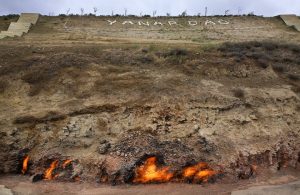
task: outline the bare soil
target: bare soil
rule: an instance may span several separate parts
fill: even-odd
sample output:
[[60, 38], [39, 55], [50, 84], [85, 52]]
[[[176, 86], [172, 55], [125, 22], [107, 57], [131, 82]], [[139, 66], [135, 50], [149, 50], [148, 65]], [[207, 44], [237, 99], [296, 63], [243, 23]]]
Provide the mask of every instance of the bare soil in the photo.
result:
[[[109, 195], [120, 194], [124, 195], [139, 194], [144, 194], [148, 195], [155, 194], [161, 195], [166, 194], [179, 195], [183, 194], [200, 195], [214, 195], [216, 194], [229, 195], [233, 192], [237, 194], [244, 191], [250, 193], [263, 194], [267, 192], [265, 189], [255, 190], [261, 186], [267, 186], [270, 188], [275, 188], [273, 194], [285, 192], [292, 193], [299, 189], [293, 189], [293, 186], [289, 186], [290, 183], [293, 183], [299, 179], [299, 175], [292, 170], [285, 170], [270, 174], [266, 174], [265, 177], [255, 178], [244, 180], [234, 183], [224, 183], [199, 185], [191, 184], [173, 183], [165, 184], [131, 185], [111, 186], [94, 183], [89, 183], [81, 181], [75, 182], [64, 182], [50, 181], [35, 183], [31, 183], [28, 176], [21, 176], [5, 175], [0, 178], [0, 183], [10, 189], [11, 189], [14, 194], [33, 194], [37, 195], [42, 194], [90, 194], [88, 195], [95, 194]], [[282, 191], [278, 190], [277, 187], [281, 187]]]

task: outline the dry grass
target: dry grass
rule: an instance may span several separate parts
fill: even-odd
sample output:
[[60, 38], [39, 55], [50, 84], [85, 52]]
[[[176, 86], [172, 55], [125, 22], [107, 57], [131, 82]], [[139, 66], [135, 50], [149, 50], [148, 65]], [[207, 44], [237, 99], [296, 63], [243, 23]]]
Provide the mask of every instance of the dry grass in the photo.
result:
[[[41, 60], [34, 60], [27, 62], [23, 65], [26, 66], [26, 64], [31, 64], [23, 69], [24, 74], [21, 79], [30, 85], [30, 90], [28, 94], [30, 96], [34, 96], [39, 94], [41, 90], [43, 90], [47, 84], [49, 84], [51, 81], [56, 82], [58, 77], [60, 77], [62, 74], [70, 72], [70, 70], [67, 71], [68, 68], [74, 69], [80, 73], [83, 68], [87, 66], [89, 61], [94, 62], [91, 60], [86, 60], [90, 58], [87, 56], [69, 53], [61, 54], [51, 55], [45, 59]], [[76, 75], [73, 77], [76, 78]]]
[[[54, 50], [49, 50], [41, 51], [35, 48], [21, 55], [14, 53], [15, 56], [20, 56], [19, 61], [13, 62], [15, 66], [3, 66], [0, 70], [0, 75], [7, 75], [11, 78], [21, 79], [31, 87], [27, 95], [34, 96], [42, 92], [50, 95], [59, 90], [70, 96], [77, 98], [87, 98], [94, 95], [99, 94], [103, 95], [133, 93], [147, 94], [149, 91], [154, 90], [160, 91], [165, 88], [172, 88], [188, 81], [175, 78], [177, 84], [170, 80], [158, 84], [161, 86], [153, 86], [153, 80], [158, 72], [163, 71], [180, 75], [185, 75], [192, 79], [202, 79], [199, 77], [206, 77], [212, 79], [226, 77], [234, 77], [240, 79], [240, 74], [246, 72], [249, 78], [271, 65], [277, 73], [285, 72], [285, 70], [290, 70], [290, 72], [297, 72], [298, 64], [295, 62], [300, 59], [295, 53], [299, 47], [266, 42], [247, 42], [245, 43], [225, 43], [224, 45], [212, 47], [210, 50], [205, 50], [201, 47], [189, 48], [182, 48], [177, 45], [173, 47], [161, 45], [151, 45], [147, 46], [143, 45], [117, 46], [96, 46], [92, 45], [84, 47], [77, 47], [71, 48], [59, 47]], [[285, 76], [280, 77], [288, 82], [298, 80], [297, 76]], [[6, 85], [0, 82], [1, 87], [3, 92]], [[90, 73], [95, 76], [94, 79], [90, 79]], [[3, 54], [3, 59], [7, 56]], [[289, 61], [284, 63], [282, 60]], [[0, 53], [4, 51], [0, 49]], [[86, 89], [85, 85], [89, 85]]]
[[[275, 71], [281, 73], [285, 72], [289, 65], [299, 65], [300, 63], [299, 54], [300, 56], [300, 45], [292, 44], [284, 44], [273, 42], [261, 41], [263, 42], [251, 41], [253, 42], [233, 43], [226, 43], [222, 45], [219, 49], [223, 54], [224, 56], [237, 59], [236, 62], [240, 62], [248, 60], [253, 60], [260, 67], [264, 69], [268, 67], [268, 64], [276, 64], [273, 67]], [[285, 64], [283, 68], [282, 65], [277, 64]]]
[[181, 64], [185, 63], [188, 59], [191, 59], [190, 52], [188, 50], [180, 48], [175, 48], [168, 51], [164, 51], [156, 52], [156, 55], [159, 57], [163, 57], [167, 64]]
[[259, 48], [268, 51], [273, 51], [279, 49], [284, 49], [292, 51], [296, 53], [300, 52], [300, 46], [295, 44], [283, 44], [275, 42], [265, 41], [257, 42], [259, 41], [249, 41], [251, 42], [232, 43], [227, 43], [223, 44], [220, 48], [221, 51], [225, 52], [225, 51], [229, 52], [236, 51], [250, 50], [254, 50]]

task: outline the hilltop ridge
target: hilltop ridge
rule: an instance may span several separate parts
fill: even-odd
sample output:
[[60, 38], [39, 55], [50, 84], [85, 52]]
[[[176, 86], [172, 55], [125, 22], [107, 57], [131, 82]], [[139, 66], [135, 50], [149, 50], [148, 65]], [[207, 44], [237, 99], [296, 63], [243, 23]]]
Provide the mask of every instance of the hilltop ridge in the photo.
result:
[[[92, 41], [107, 42], [115, 41], [126, 42], [154, 42], [183, 43], [183, 42], [196, 44], [209, 43], [217, 43], [229, 41], [239, 42], [257, 40], [280, 40], [286, 42], [291, 42], [300, 41], [300, 33], [286, 26], [282, 20], [278, 17], [267, 18], [255, 16], [213, 17], [161, 17], [153, 18], [131, 17], [119, 17], [71, 16], [59, 16], [55, 17], [41, 16], [37, 25], [33, 27], [30, 33], [24, 37], [24, 41], [41, 41], [47, 42], [46, 40], [71, 42], [78, 41], [94, 42]], [[2, 23], [2, 31], [7, 29]], [[7, 21], [2, 21], [5, 22], [7, 27]]]

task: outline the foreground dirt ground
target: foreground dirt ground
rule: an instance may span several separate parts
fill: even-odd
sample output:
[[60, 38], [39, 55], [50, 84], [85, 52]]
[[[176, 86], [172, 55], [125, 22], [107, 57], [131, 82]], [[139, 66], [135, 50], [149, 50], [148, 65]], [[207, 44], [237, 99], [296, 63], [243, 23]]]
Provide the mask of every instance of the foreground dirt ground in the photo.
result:
[[[227, 30], [217, 28], [189, 30], [183, 29], [183, 34], [190, 36], [183, 38], [173, 29], [148, 31], [140, 29], [141, 34], [132, 34], [138, 30], [134, 28], [123, 29], [121, 26], [107, 27], [104, 19], [60, 18], [42, 17], [39, 22], [29, 34], [22, 38], [0, 40], [0, 160], [1, 164], [0, 173], [21, 173], [22, 163], [25, 156], [30, 157], [27, 175], [41, 174], [53, 161], [58, 160], [60, 164], [69, 159], [73, 161], [68, 170], [57, 170], [57, 182], [73, 181], [77, 178], [93, 183], [123, 184], [133, 182], [136, 167], [145, 156], [157, 156], [162, 166], [169, 166], [171, 172], [178, 173], [183, 167], [200, 162], [207, 162], [212, 169], [220, 173], [213, 181], [221, 185], [224, 180], [234, 183], [258, 177], [264, 177], [266, 171], [276, 172], [289, 168], [299, 171], [300, 155], [300, 102], [299, 98], [300, 90], [300, 34], [286, 27], [276, 18], [229, 18], [231, 25]], [[205, 34], [213, 35], [213, 32], [219, 34], [213, 38], [205, 38]], [[243, 33], [231, 30], [238, 27], [244, 29]], [[64, 27], [67, 20], [69, 25], [67, 31]], [[265, 25], [265, 28], [255, 28], [260, 25]], [[95, 32], [98, 26], [104, 28]], [[4, 21], [1, 27], [7, 25]]]
[[101, 184], [78, 182], [72, 183], [58, 182], [52, 181], [36, 183], [32, 184], [27, 176], [4, 176], [0, 177], [0, 183], [6, 187], [0, 187], [0, 193], [2, 192], [11, 190], [11, 192], [17, 195], [20, 194], [33, 194], [37, 195], [42, 194], [89, 194], [114, 195], [112, 194], [132, 195], [130, 194], [145, 195], [157, 194], [160, 195], [166, 194], [177, 195], [185, 194], [198, 195], [214, 195], [218, 194], [227, 195], [248, 195], [252, 194], [263, 195], [268, 194], [277, 195], [281, 195], [285, 194], [290, 195], [295, 195], [299, 194], [299, 180], [297, 181], [300, 175], [290, 170], [282, 171], [275, 174], [269, 175], [265, 178], [245, 180], [237, 183], [224, 183], [216, 185], [214, 184], [197, 185], [185, 184], [162, 184], [140, 185], [135, 185], [109, 186]]

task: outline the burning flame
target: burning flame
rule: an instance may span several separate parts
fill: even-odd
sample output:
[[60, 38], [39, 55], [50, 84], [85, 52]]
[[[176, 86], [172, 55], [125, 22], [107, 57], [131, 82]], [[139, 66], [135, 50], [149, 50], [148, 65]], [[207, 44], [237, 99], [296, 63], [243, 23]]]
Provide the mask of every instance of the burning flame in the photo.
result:
[[157, 157], [150, 157], [145, 161], [144, 165], [141, 166], [137, 168], [136, 173], [136, 178], [132, 181], [135, 183], [142, 183], [161, 182], [165, 182], [170, 181], [174, 174], [169, 172], [169, 167], [158, 168], [156, 164]]
[[205, 169], [207, 170], [200, 171], [196, 174], [194, 178], [196, 181], [207, 182], [212, 176], [216, 175], [216, 171]]
[[202, 163], [199, 163], [196, 165], [189, 167], [185, 168], [183, 171], [183, 177], [187, 178], [190, 177], [194, 176], [198, 171], [203, 169], [207, 168], [207, 163], [200, 162]]
[[56, 160], [52, 162], [50, 166], [44, 173], [44, 179], [49, 180], [55, 179], [54, 178], [58, 175], [53, 176], [53, 172], [55, 168], [56, 168], [58, 164], [58, 160]]
[[64, 170], [72, 161], [73, 160], [65, 160], [62, 166]]
[[[165, 167], [159, 168], [158, 167], [156, 163], [157, 159], [156, 157], [151, 157], [146, 160], [144, 164], [136, 169], [135, 174], [136, 176], [133, 181], [135, 183], [141, 183], [162, 182], [167, 182], [174, 178], [174, 173], [169, 172], [169, 167]], [[192, 166], [186, 167], [183, 169], [181, 175], [178, 175], [179, 179], [187, 180], [185, 179], [187, 179], [192, 181], [196, 183], [207, 182], [213, 177], [218, 174], [218, 171], [215, 171], [210, 168], [207, 163], [203, 162], [201, 162], [197, 164]]]
[[194, 179], [195, 182], [207, 182], [209, 179], [217, 174], [217, 171], [215, 171], [209, 168], [207, 163], [201, 162], [193, 166], [187, 167], [183, 170], [182, 176], [186, 179]]
[[28, 166], [29, 156], [25, 156], [25, 157], [23, 161], [22, 172], [22, 174], [25, 174], [27, 172]]

